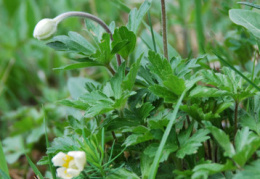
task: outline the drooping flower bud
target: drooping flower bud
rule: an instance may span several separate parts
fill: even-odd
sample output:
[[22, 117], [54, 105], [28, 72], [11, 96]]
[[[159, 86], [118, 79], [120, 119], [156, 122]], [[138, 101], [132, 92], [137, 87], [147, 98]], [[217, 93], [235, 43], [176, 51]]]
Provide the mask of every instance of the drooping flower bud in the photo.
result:
[[54, 34], [56, 32], [57, 28], [57, 24], [58, 24], [56, 20], [52, 19], [45, 18], [38, 22], [36, 26], [35, 27], [33, 34], [33, 36], [39, 40], [43, 40], [48, 38]]

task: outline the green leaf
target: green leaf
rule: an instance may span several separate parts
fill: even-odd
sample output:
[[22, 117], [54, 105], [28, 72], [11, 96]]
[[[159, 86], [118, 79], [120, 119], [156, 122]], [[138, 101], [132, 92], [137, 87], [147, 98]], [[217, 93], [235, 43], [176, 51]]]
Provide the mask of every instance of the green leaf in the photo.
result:
[[128, 91], [132, 90], [133, 87], [135, 82], [138, 71], [140, 64], [140, 63], [142, 59], [143, 55], [142, 53], [135, 63], [133, 63], [128, 74], [126, 76], [122, 83], [122, 88], [126, 90], [130, 90]]
[[53, 41], [46, 44], [46, 45], [52, 48], [57, 51], [66, 51], [70, 49], [66, 46], [66, 44], [60, 41]]
[[106, 33], [104, 33], [102, 37], [101, 41], [98, 45], [99, 47], [95, 53], [92, 57], [94, 57], [96, 61], [102, 64], [107, 65], [109, 64], [112, 59], [114, 55], [114, 54], [111, 53], [110, 44], [110, 34]]
[[43, 156], [37, 163], [37, 165], [48, 165], [49, 163], [49, 157], [47, 156]]
[[106, 95], [100, 91], [96, 90], [98, 91], [92, 91], [91, 93], [87, 93], [79, 97], [81, 98], [78, 99], [85, 101], [88, 105], [92, 106], [98, 103], [101, 103], [102, 101], [105, 102], [112, 104], [115, 102]]
[[87, 91], [85, 88], [85, 84], [88, 83], [94, 83], [92, 84], [96, 85], [100, 84], [95, 81], [87, 78], [79, 77], [70, 77], [67, 83], [67, 86], [69, 91], [72, 98], [73, 99], [78, 99], [78, 97], [88, 92]]
[[89, 42], [81, 35], [75, 32], [70, 31], [68, 34], [68, 35], [72, 41], [76, 42], [77, 43], [86, 49], [91, 53], [96, 50], [94, 46]]
[[63, 100], [57, 101], [58, 104], [61, 104], [66, 106], [75, 108], [83, 110], [86, 110], [89, 106], [88, 104], [83, 102], [80, 100], [72, 100], [74, 101], [65, 99]]
[[143, 81], [146, 83], [148, 83], [146, 84], [144, 84], [148, 86], [149, 83], [149, 85], [154, 85], [155, 83], [155, 78], [154, 74], [151, 73], [149, 68], [147, 67], [141, 66], [139, 71], [138, 76], [142, 78], [142, 82]]
[[29, 164], [38, 178], [43, 179], [44, 179], [44, 178], [41, 173], [36, 166], [26, 154], [26, 156], [27, 160]]
[[6, 161], [10, 164], [12, 164], [18, 160], [20, 156], [24, 154], [24, 148], [23, 139], [21, 135], [18, 135], [14, 137], [9, 137], [4, 139], [6, 140], [3, 140], [3, 150], [5, 154]]
[[135, 145], [139, 143], [140, 143], [153, 139], [153, 137], [148, 128], [147, 128], [143, 126], [139, 126], [135, 127], [129, 128], [123, 130], [123, 132], [131, 132], [134, 134], [129, 135], [124, 142], [123, 145], [128, 146]]
[[182, 143], [179, 150], [178, 150], [176, 154], [178, 158], [184, 159], [183, 158], [187, 155], [189, 155], [197, 153], [198, 148], [203, 144], [200, 144], [210, 138], [210, 137], [206, 135], [210, 132], [209, 131], [204, 129], [201, 129], [199, 130], [189, 138], [183, 142]]
[[240, 25], [244, 27], [257, 37], [260, 38], [260, 26], [259, 22], [260, 20], [260, 15], [258, 12], [250, 11], [252, 10], [238, 9], [233, 9], [229, 10], [229, 18], [236, 24]]
[[8, 167], [6, 162], [5, 155], [3, 151], [3, 148], [0, 140], [0, 159], [1, 157], [0, 164], [0, 170], [1, 170], [3, 174], [1, 175], [5, 175], [4, 174], [8, 177], [6, 178], [10, 178], [9, 175]]
[[[186, 105], [184, 105], [180, 107], [181, 110], [186, 112], [188, 114], [193, 118], [196, 120], [200, 121], [204, 120], [207, 121], [218, 118], [221, 116], [217, 113], [212, 112], [214, 111], [207, 111], [203, 112], [205, 111], [197, 104], [194, 104], [190, 106]], [[228, 105], [227, 107], [229, 107]], [[220, 112], [222, 112], [221, 110]]]
[[[224, 90], [230, 92], [235, 92], [235, 88], [233, 82], [227, 75], [219, 73], [215, 73], [211, 70], [202, 70], [201, 72], [204, 78], [203, 81], [208, 84], [215, 86], [222, 90]], [[231, 71], [230, 72], [231, 74]]]
[[260, 176], [260, 169], [259, 171], [260, 165], [260, 160], [255, 160], [257, 161], [254, 161], [248, 165], [245, 166], [242, 171], [240, 171], [232, 178], [237, 179], [258, 179]]
[[148, 157], [150, 156], [146, 155], [143, 153], [141, 157], [141, 165], [142, 177], [143, 179], [147, 179], [150, 173], [150, 169], [153, 161], [153, 157]]
[[246, 127], [247, 127], [251, 130], [255, 131], [259, 136], [260, 134], [260, 124], [258, 120], [253, 118], [254, 117], [248, 116], [246, 116], [242, 118], [240, 122], [241, 126]]
[[200, 71], [204, 78], [203, 77], [203, 82], [214, 86], [223, 91], [227, 91], [226, 95], [230, 96], [236, 101], [241, 101], [249, 97], [254, 96], [256, 92], [257, 92], [255, 88], [248, 83], [247, 82], [244, 78], [248, 78], [246, 76], [241, 73], [243, 76], [242, 78], [240, 74], [237, 74], [236, 70], [234, 71], [229, 68], [223, 66], [222, 70], [223, 74], [219, 73], [214, 73], [213, 71], [209, 70], [202, 70]]
[[154, 108], [154, 107], [151, 103], [147, 102], [148, 103], [144, 103], [141, 107], [136, 109], [135, 111], [135, 115], [138, 116], [138, 119], [143, 120], [147, 117], [148, 117], [150, 113]]
[[116, 54], [117, 53], [122, 49], [127, 46], [130, 42], [131, 41], [124, 40], [126, 41], [121, 41], [114, 45], [112, 49], [111, 54]]
[[188, 74], [194, 69], [201, 66], [199, 64], [199, 60], [200, 61], [205, 58], [206, 55], [203, 55], [198, 57], [194, 59], [183, 59], [179, 56], [176, 55], [171, 61], [172, 68], [174, 72], [174, 74], [178, 76], [179, 77], [183, 77], [187, 74]]
[[83, 102], [88, 104], [90, 107], [89, 106], [87, 110], [86, 108], [85, 115], [87, 117], [93, 117], [99, 114], [102, 114], [110, 111], [114, 109], [115, 102], [110, 98], [100, 91], [98, 90], [96, 91], [92, 91], [91, 93], [87, 93], [81, 96], [80, 97], [79, 99], [83, 101]]
[[104, 65], [94, 61], [89, 61], [87, 62], [75, 63], [60, 67], [56, 68], [53, 69], [56, 70], [70, 70], [82, 68], [97, 66], [102, 66]]
[[164, 131], [166, 126], [168, 125], [169, 121], [168, 116], [171, 116], [171, 112], [170, 114], [169, 112], [165, 110], [165, 111], [160, 112], [155, 116], [151, 116], [148, 120], [148, 124], [150, 125], [148, 125], [150, 129], [159, 129], [163, 131]]
[[114, 93], [115, 98], [118, 99], [121, 97], [122, 93], [122, 83], [125, 77], [125, 63], [126, 62], [122, 63], [115, 75], [111, 78], [111, 87]]
[[102, 100], [99, 104], [98, 101], [96, 104], [92, 106], [87, 110], [86, 109], [85, 116], [85, 117], [92, 118], [90, 117], [95, 117], [97, 115], [106, 113], [114, 109], [113, 105], [109, 102], [106, 101], [102, 102]]
[[188, 126], [187, 130], [184, 126], [182, 129], [179, 133], [177, 137], [178, 137], [178, 141], [180, 146], [186, 143], [186, 142], [190, 137], [194, 127], [194, 122], [193, 122]]
[[177, 99], [177, 95], [172, 92], [166, 88], [159, 85], [152, 85], [154, 86], [150, 86], [149, 89], [150, 91], [159, 97], [164, 98], [165, 102], [175, 102]]
[[[167, 161], [168, 158], [170, 154], [174, 152], [178, 149], [178, 145], [174, 143], [167, 143], [164, 148], [163, 154], [162, 155], [160, 161], [161, 162]], [[154, 143], [150, 144], [144, 151], [144, 154], [150, 157], [150, 158], [154, 158], [156, 154], [157, 150], [159, 146], [159, 143]]]
[[69, 31], [68, 36], [63, 35], [54, 37], [51, 42], [47, 43], [47, 45], [56, 50], [63, 51], [68, 51], [78, 53], [82, 53], [86, 55], [92, 55], [93, 53], [96, 49], [83, 37], [79, 34], [75, 32], [70, 32]]
[[233, 165], [232, 161], [228, 160], [227, 161], [225, 164], [212, 163], [200, 164], [195, 166], [193, 170], [194, 174], [193, 173], [192, 178], [200, 178], [204, 177], [208, 178], [208, 176], [218, 173], [223, 172], [229, 170], [233, 170], [237, 168]]
[[35, 128], [31, 130], [30, 134], [27, 136], [26, 141], [27, 144], [32, 144], [37, 142], [37, 140], [38, 142], [40, 138], [44, 133], [44, 125], [42, 124], [41, 126], [37, 127], [35, 127]]
[[177, 95], [181, 95], [184, 90], [186, 89], [185, 82], [184, 80], [179, 78], [176, 76], [171, 74], [171, 75], [168, 76], [167, 80], [163, 82], [164, 86], [165, 86], [169, 89], [174, 93]]
[[87, 29], [87, 33], [88, 31], [89, 33], [96, 43], [99, 43], [100, 42], [102, 38], [102, 34], [104, 33], [104, 29], [99, 25], [98, 25], [90, 19], [85, 18], [87, 19], [85, 19], [85, 24]]
[[110, 174], [105, 178], [110, 179], [140, 179], [136, 174], [123, 168], [118, 168], [120, 169], [114, 169], [110, 172], [112, 173]]
[[190, 91], [189, 97], [201, 98], [206, 97], [219, 97], [224, 96], [231, 93], [228, 92], [223, 90], [220, 90], [216, 88], [212, 88], [204, 86], [196, 86], [195, 88]]
[[146, 0], [141, 6], [138, 10], [136, 8], [132, 9], [130, 13], [129, 12], [127, 27], [129, 30], [135, 32], [133, 33], [137, 33], [138, 28], [141, 23], [144, 16], [147, 12], [149, 9], [151, 5], [151, 3]]
[[74, 136], [68, 137], [70, 136], [63, 136], [65, 137], [61, 137], [55, 138], [51, 145], [51, 147], [47, 148], [47, 154], [55, 154], [59, 152], [64, 152], [75, 151], [80, 150], [80, 146], [78, 142], [77, 143], [78, 136]]
[[209, 126], [208, 128], [216, 140], [219, 144], [224, 150], [224, 155], [227, 156], [231, 157], [235, 155], [235, 150], [232, 144], [229, 139], [229, 136], [223, 131], [222, 130], [217, 128], [213, 126]]
[[119, 53], [124, 59], [128, 59], [128, 57], [133, 50], [134, 50], [136, 43], [136, 38], [135, 34], [131, 31], [130, 31], [124, 26], [122, 26], [118, 29], [116, 29], [113, 35], [113, 39], [114, 39], [112, 43], [112, 47], [115, 48], [118, 44], [123, 42], [128, 41], [128, 44], [123, 47], [123, 48], [118, 51], [118, 55]]
[[[229, 66], [230, 70], [231, 69], [237, 74], [245, 80], [250, 84], [257, 90], [260, 91], [260, 89], [255, 83], [242, 73], [238, 70], [232, 65], [231, 65], [224, 59], [220, 56], [218, 52], [214, 52], [214, 53], [218, 58], [222, 62], [228, 66]], [[242, 84], [240, 83], [239, 83], [240, 85]], [[227, 71], [226, 69], [225, 71]]]
[[166, 58], [162, 58], [159, 54], [157, 54], [153, 51], [149, 51], [148, 54], [148, 58], [151, 64], [150, 67], [149, 65], [151, 71], [160, 77], [163, 81], [168, 80], [168, 76], [173, 75], [173, 72], [170, 64]]
[[249, 128], [245, 127], [247, 128], [242, 128], [242, 130], [239, 130], [236, 135], [235, 142], [236, 154], [232, 157], [236, 163], [237, 163], [242, 167], [253, 154], [260, 146], [260, 137], [254, 134], [253, 132], [249, 131]]

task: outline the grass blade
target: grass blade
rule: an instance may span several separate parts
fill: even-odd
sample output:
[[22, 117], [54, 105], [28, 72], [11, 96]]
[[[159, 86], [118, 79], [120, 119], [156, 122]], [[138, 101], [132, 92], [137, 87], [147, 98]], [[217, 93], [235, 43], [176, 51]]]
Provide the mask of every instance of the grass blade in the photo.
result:
[[153, 44], [154, 48], [154, 51], [157, 52], [157, 50], [155, 40], [154, 33], [151, 20], [150, 13], [150, 9], [148, 12], [148, 20], [149, 24], [152, 37]]
[[[49, 167], [52, 175], [53, 179], [56, 179], [56, 172], [54, 167], [51, 161], [52, 157], [52, 156], [51, 154], [47, 154], [48, 156]], [[44, 119], [45, 133], [46, 146], [48, 149], [50, 145], [49, 144], [47, 129], [47, 122], [45, 116], [45, 110], [43, 107], [44, 111]]]
[[175, 107], [172, 115], [172, 119], [170, 119], [170, 122], [169, 122], [162, 138], [162, 140], [157, 151], [153, 162], [152, 167], [150, 171], [151, 171], [149, 178], [150, 179], [154, 179], [156, 178], [156, 174], [158, 169], [160, 158], [162, 156], [163, 150], [165, 145], [170, 132], [174, 123], [176, 119], [177, 113], [181, 104], [183, 98], [186, 92], [185, 90], [180, 97]]
[[245, 76], [238, 70], [230, 64], [224, 59], [220, 56], [218, 52], [214, 51], [213, 52], [219, 59], [219, 60], [229, 67], [233, 70], [243, 78], [254, 87], [259, 91], [260, 91], [260, 88], [253, 82]]
[[101, 157], [100, 164], [102, 164], [104, 158], [105, 144], [105, 132], [104, 128], [102, 128], [102, 132], [101, 145], [101, 152], [100, 150], [101, 154]]
[[25, 155], [29, 164], [38, 178], [43, 179], [44, 179], [44, 178], [41, 173], [36, 166], [26, 154]]
[[7, 173], [5, 173], [1, 168], [0, 170], [0, 179], [11, 179]]
[[202, 19], [201, 10], [202, 12], [201, 7], [201, 0], [195, 0], [195, 9], [196, 25], [196, 32], [198, 41], [198, 45], [199, 47], [200, 53], [205, 53], [204, 44], [205, 42], [204, 33]]
[[10, 178], [9, 175], [8, 167], [7, 164], [3, 150], [2, 145], [0, 140], [0, 160], [1, 158], [0, 163], [0, 167], [1, 173], [0, 173], [5, 179], [4, 174], [8, 177]]
[[248, 2], [238, 2], [236, 3], [244, 5], [258, 9], [260, 9], [260, 5], [258, 5]]

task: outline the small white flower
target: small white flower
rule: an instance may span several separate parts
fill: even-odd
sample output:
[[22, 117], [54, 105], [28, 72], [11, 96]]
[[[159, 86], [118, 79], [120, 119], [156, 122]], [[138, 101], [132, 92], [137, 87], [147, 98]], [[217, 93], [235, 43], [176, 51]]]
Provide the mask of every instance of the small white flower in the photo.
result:
[[72, 151], [67, 154], [60, 152], [52, 158], [52, 163], [53, 161], [54, 166], [58, 166], [61, 167], [57, 169], [57, 176], [62, 178], [65, 179], [70, 179], [79, 175], [80, 173], [84, 168], [84, 166], [86, 162], [86, 156], [85, 152], [79, 151]]
[[35, 27], [33, 34], [33, 36], [39, 40], [43, 40], [48, 38], [54, 34], [56, 32], [57, 28], [57, 24], [58, 24], [56, 20], [52, 19], [45, 18], [38, 22], [36, 26]]

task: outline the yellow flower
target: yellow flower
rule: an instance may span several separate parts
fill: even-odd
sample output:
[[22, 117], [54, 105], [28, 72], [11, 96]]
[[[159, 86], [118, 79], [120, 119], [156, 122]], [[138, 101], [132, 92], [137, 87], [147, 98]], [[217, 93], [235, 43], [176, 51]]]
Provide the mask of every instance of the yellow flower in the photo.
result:
[[52, 158], [52, 163], [53, 161], [54, 166], [59, 166], [59, 168], [57, 170], [57, 176], [62, 178], [65, 179], [70, 179], [79, 175], [80, 173], [84, 168], [84, 166], [86, 162], [86, 156], [85, 152], [79, 151], [72, 151], [67, 154], [60, 152]]

